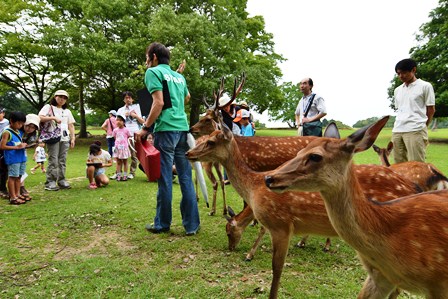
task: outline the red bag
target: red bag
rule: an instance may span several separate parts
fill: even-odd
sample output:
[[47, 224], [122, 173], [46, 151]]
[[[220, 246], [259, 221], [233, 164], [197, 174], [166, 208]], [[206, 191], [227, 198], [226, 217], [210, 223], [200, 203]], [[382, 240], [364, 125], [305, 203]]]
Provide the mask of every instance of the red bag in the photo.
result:
[[137, 155], [137, 157], [140, 162], [149, 181], [156, 181], [160, 178], [161, 172], [160, 152], [151, 144], [147, 140], [143, 140], [135, 143], [135, 147]]

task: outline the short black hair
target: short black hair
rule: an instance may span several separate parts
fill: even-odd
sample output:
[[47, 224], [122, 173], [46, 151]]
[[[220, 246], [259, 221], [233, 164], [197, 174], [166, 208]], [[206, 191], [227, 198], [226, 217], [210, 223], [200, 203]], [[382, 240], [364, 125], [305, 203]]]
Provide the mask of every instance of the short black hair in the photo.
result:
[[398, 62], [395, 67], [395, 72], [399, 71], [397, 70], [404, 71], [413, 71], [411, 70], [415, 67], [417, 67], [417, 63], [412, 59], [409, 58], [405, 59], [404, 59]]
[[130, 91], [124, 91], [122, 94], [123, 99], [127, 96], [133, 97], [133, 93]]
[[152, 42], [147, 48], [146, 53], [150, 60], [151, 62], [154, 54], [156, 54], [159, 64], [169, 64], [170, 60], [170, 51], [166, 46], [162, 44], [157, 42]]
[[24, 112], [16, 111], [14, 111], [10, 113], [9, 121], [12, 122], [21, 122], [25, 123], [26, 121], [26, 114], [22, 113]]
[[101, 151], [101, 149], [99, 145], [95, 143], [94, 143], [90, 145], [89, 149], [89, 153], [92, 155]]
[[308, 82], [311, 87], [313, 87], [313, 80], [311, 78], [307, 78], [309, 79]]

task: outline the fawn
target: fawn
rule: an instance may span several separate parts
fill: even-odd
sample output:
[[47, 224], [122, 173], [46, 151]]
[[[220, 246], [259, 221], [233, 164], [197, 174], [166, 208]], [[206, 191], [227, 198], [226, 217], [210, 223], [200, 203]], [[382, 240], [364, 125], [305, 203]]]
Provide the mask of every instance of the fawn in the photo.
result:
[[[343, 140], [323, 138], [313, 141], [292, 160], [266, 175], [265, 182], [269, 188], [283, 194], [289, 190], [319, 191], [324, 199], [329, 218], [340, 237], [356, 250], [368, 273], [369, 274], [357, 298], [387, 298], [397, 287], [415, 293], [422, 294], [429, 298], [448, 298], [448, 269], [446, 265], [448, 258], [446, 247], [448, 243], [448, 190], [435, 191], [409, 196], [386, 202], [380, 202], [377, 200], [387, 196], [386, 188], [397, 187], [394, 181], [384, 182], [373, 196], [365, 196], [365, 188], [360, 184], [351, 161], [354, 153], [366, 150], [372, 145], [389, 118], [385, 116], [373, 125], [362, 128]], [[376, 174], [377, 179], [383, 174]]]

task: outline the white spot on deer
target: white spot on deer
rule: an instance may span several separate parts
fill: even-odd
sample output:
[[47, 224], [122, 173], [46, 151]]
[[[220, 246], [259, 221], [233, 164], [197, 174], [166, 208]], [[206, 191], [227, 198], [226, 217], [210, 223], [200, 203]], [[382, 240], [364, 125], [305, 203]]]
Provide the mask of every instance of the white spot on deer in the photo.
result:
[[410, 242], [413, 247], [423, 248], [423, 245], [419, 242], [415, 240], [411, 240]]

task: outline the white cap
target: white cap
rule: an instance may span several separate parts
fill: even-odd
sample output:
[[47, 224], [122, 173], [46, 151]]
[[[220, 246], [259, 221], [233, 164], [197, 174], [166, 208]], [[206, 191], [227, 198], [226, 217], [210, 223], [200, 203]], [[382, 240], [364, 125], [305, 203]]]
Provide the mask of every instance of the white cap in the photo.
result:
[[34, 114], [29, 114], [25, 116], [27, 117], [26, 118], [25, 125], [33, 124], [38, 128], [39, 128], [40, 122], [40, 117], [38, 115]]
[[55, 96], [66, 96], [68, 99], [69, 97], [68, 91], [67, 93], [65, 90], [57, 90], [54, 95]]
[[243, 118], [249, 118], [250, 116], [250, 112], [244, 109], [240, 109], [239, 111], [238, 109], [235, 119], [232, 121], [237, 122], [238, 122]]

